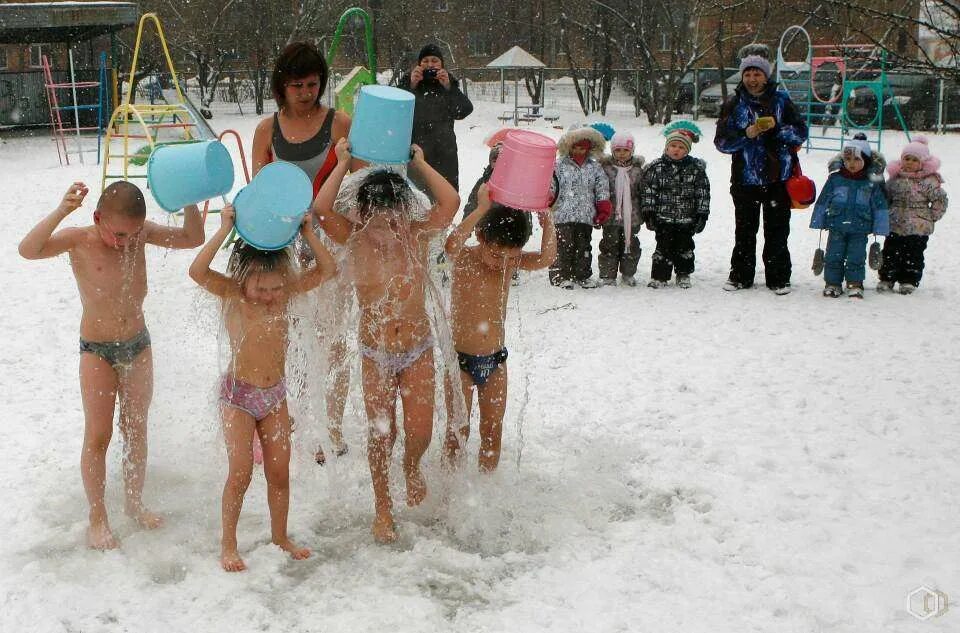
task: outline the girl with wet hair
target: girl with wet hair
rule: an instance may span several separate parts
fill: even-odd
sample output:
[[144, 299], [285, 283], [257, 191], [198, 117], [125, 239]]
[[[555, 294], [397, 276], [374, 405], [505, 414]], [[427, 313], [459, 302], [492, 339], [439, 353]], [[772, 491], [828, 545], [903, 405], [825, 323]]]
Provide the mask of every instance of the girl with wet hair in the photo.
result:
[[272, 542], [297, 560], [307, 558], [311, 551], [292, 542], [287, 532], [291, 424], [286, 402], [287, 389], [285, 373], [289, 323], [288, 305], [292, 298], [315, 288], [336, 273], [336, 263], [312, 229], [312, 215], [305, 216], [301, 225], [301, 233], [316, 255], [316, 265], [301, 274], [294, 270], [289, 249], [263, 251], [239, 240], [234, 244], [225, 275], [209, 269], [214, 257], [233, 229], [235, 214], [232, 205], [227, 205], [222, 212], [220, 229], [198, 254], [189, 271], [191, 278], [207, 291], [223, 300], [223, 317], [230, 344], [230, 364], [220, 383], [220, 398], [223, 428], [229, 463], [229, 470], [222, 497], [221, 565], [227, 572], [247, 569], [238, 551], [236, 530], [243, 499], [252, 476], [254, 434], [258, 435], [262, 446], [271, 520]]

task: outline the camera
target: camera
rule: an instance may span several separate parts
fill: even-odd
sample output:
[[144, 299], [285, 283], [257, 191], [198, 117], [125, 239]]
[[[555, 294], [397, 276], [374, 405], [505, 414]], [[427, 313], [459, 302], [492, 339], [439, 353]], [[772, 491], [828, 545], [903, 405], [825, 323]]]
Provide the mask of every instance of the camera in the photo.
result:
[[438, 70], [434, 68], [428, 68], [423, 71], [423, 79], [436, 79], [438, 72]]

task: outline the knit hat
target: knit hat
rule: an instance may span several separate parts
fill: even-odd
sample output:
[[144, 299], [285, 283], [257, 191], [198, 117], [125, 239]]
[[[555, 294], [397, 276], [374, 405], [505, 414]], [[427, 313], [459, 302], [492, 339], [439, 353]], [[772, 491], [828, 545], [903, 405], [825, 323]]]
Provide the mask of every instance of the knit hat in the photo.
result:
[[612, 138], [610, 142], [611, 151], [618, 149], [628, 149], [633, 152], [635, 145], [634, 138], [629, 133], [623, 132], [617, 132]]
[[444, 60], [443, 53], [440, 47], [435, 43], [427, 43], [420, 51], [418, 57], [418, 63], [423, 60], [424, 57], [429, 56], [434, 56], [439, 58], [443, 64]]
[[666, 139], [665, 144], [668, 144], [673, 141], [679, 141], [684, 144], [688, 152], [692, 150], [692, 144], [698, 142], [702, 133], [698, 126], [690, 121], [683, 120], [673, 122], [666, 127], [663, 132]]
[[867, 139], [854, 138], [845, 145], [844, 149], [844, 153], [848, 153], [848, 150], [857, 156], [865, 160], [870, 158], [872, 154], [872, 150]]
[[913, 140], [904, 147], [901, 153], [901, 160], [906, 156], [912, 156], [916, 158], [921, 162], [925, 162], [930, 157], [930, 153], [928, 145], [928, 139], [923, 135], [913, 137]]
[[772, 66], [769, 59], [770, 53], [769, 48], [763, 44], [748, 44], [740, 49], [739, 54], [741, 58], [739, 69], [742, 77], [743, 72], [748, 69], [753, 68], [760, 70], [769, 80], [772, 70]]

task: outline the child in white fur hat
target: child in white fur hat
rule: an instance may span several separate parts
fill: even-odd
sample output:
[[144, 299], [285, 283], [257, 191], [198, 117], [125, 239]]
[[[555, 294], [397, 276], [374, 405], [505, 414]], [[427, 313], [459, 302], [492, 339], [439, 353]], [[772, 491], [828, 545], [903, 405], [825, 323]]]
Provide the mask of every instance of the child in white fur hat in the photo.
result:
[[900, 161], [892, 161], [886, 170], [890, 177], [887, 183], [887, 193], [890, 199], [889, 213], [891, 234], [885, 240], [877, 290], [881, 292], [893, 291], [895, 283], [899, 283], [900, 294], [909, 294], [917, 289], [924, 269], [924, 252], [935, 225], [945, 214], [948, 202], [946, 193], [941, 186], [943, 179], [938, 172], [940, 160], [931, 154], [926, 137], [918, 136], [903, 148]]
[[611, 155], [603, 157], [601, 164], [609, 180], [613, 212], [609, 220], [602, 227], [603, 234], [599, 246], [598, 262], [601, 285], [615, 285], [618, 271], [624, 284], [631, 287], [636, 285], [635, 275], [641, 253], [640, 243], [637, 236], [642, 224], [640, 212], [640, 197], [644, 157], [634, 154], [635, 145], [633, 137], [629, 133], [619, 132], [610, 139]]

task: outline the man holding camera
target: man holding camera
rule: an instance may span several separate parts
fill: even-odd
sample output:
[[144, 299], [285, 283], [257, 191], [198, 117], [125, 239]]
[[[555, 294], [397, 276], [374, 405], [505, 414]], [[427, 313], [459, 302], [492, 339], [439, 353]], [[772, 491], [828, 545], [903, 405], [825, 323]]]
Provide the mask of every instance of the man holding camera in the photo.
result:
[[399, 88], [412, 92], [416, 98], [412, 142], [423, 148], [425, 161], [444, 177], [454, 188], [459, 189], [459, 168], [454, 121], [463, 119], [473, 111], [473, 105], [460, 89], [458, 80], [445, 70], [442, 51], [437, 44], [431, 43], [424, 46], [419, 53], [418, 62], [398, 83]]

